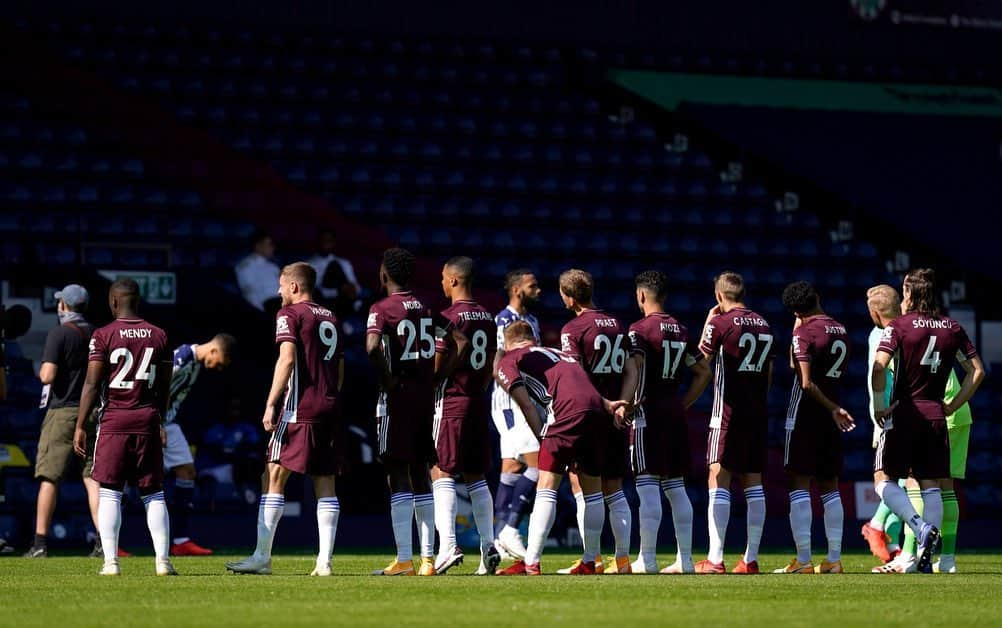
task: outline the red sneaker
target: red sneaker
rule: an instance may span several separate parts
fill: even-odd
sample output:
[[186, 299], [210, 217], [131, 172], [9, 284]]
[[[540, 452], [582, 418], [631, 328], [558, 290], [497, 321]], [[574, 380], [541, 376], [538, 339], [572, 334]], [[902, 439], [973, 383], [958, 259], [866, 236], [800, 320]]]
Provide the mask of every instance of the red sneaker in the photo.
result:
[[867, 522], [861, 527], [861, 534], [867, 542], [871, 553], [883, 563], [889, 562], [891, 559], [890, 553], [887, 547], [887, 536], [884, 531], [875, 529]]
[[172, 544], [171, 549], [171, 554], [175, 556], [205, 556], [213, 554], [212, 550], [200, 546], [190, 539], [180, 544]]
[[119, 547], [117, 551], [117, 556], [120, 558], [126, 558], [131, 557], [134, 555], [133, 554]]
[[757, 561], [751, 561], [750, 563], [746, 563], [742, 557], [734, 568], [731, 573], [738, 574], [758, 574], [760, 573]]
[[595, 575], [596, 573], [595, 561], [587, 562], [582, 561], [572, 567], [568, 573], [571, 575]]
[[707, 559], [696, 562], [694, 566], [695, 573], [700, 574], [725, 574], [726, 570], [723, 563], [714, 563]]
[[540, 563], [536, 562], [538, 563], [532, 564], [525, 564], [525, 575], [530, 576], [538, 576], [542, 575]]
[[[514, 564], [504, 569], [496, 571], [494, 575], [503, 576], [514, 576], [527, 575], [528, 570], [527, 566], [523, 560], [517, 560]], [[533, 566], [538, 571], [539, 567], [538, 563]]]

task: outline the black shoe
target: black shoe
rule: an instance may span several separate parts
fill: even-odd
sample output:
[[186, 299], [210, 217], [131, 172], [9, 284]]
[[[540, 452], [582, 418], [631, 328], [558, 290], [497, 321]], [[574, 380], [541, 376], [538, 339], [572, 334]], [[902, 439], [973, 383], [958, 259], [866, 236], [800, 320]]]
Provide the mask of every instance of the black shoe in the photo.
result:
[[47, 558], [47, 548], [41, 547], [32, 546], [23, 556], [26, 558]]
[[96, 540], [93, 547], [88, 557], [93, 558], [103, 558], [103, 547], [100, 540]]

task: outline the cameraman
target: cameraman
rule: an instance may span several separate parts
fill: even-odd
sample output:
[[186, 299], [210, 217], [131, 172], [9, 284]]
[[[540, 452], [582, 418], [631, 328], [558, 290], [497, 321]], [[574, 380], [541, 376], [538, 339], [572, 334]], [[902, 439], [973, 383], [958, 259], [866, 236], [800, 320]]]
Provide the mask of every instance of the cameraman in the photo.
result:
[[[58, 484], [64, 477], [74, 457], [73, 438], [82, 388], [86, 374], [89, 344], [94, 327], [82, 316], [89, 299], [86, 289], [79, 285], [71, 284], [55, 294], [60, 325], [49, 332], [42, 355], [39, 377], [43, 385], [42, 406], [47, 408], [39, 439], [34, 477], [39, 481], [35, 535], [31, 548], [24, 555], [29, 558], [43, 558], [47, 556], [47, 534], [57, 502]], [[95, 425], [92, 418], [88, 426], [88, 453], [83, 470], [83, 480], [87, 493], [92, 519], [97, 527], [98, 484], [91, 479]]]

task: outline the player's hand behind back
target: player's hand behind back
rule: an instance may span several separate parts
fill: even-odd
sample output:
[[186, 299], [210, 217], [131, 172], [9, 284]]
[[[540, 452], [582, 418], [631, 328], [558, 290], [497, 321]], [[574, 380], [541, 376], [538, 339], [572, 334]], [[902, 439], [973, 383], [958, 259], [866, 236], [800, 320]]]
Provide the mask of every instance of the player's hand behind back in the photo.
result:
[[893, 412], [897, 406], [899, 402], [895, 401], [885, 409], [875, 413], [874, 415], [874, 419], [878, 426], [883, 427], [886, 420]]

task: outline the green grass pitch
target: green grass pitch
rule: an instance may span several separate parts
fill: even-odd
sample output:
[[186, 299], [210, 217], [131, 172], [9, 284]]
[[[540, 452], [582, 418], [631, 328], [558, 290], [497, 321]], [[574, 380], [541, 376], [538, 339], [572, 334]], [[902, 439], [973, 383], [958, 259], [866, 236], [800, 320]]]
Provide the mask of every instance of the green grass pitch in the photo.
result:
[[[843, 575], [679, 576], [549, 576], [538, 578], [474, 577], [474, 559], [439, 578], [379, 578], [367, 574], [388, 562], [390, 554], [346, 552], [334, 554], [334, 578], [308, 578], [313, 559], [307, 555], [277, 555], [272, 576], [227, 575], [222, 564], [232, 556], [174, 559], [180, 578], [155, 578], [152, 557], [124, 558], [120, 578], [97, 577], [100, 560], [66, 556], [32, 560], [10, 557], [0, 559], [0, 626], [231, 626], [380, 625], [609, 626], [660, 625], [939, 626], [1002, 625], [1002, 553], [965, 552], [958, 557], [958, 575], [873, 575], [866, 573], [875, 562], [866, 554], [849, 554], [842, 563], [852, 572]], [[551, 572], [572, 562], [571, 553], [550, 551], [543, 555], [544, 570]], [[760, 557], [763, 568], [780, 568], [791, 555], [769, 551]], [[658, 563], [665, 565], [670, 557], [662, 554]], [[728, 566], [738, 558], [728, 553]]]

